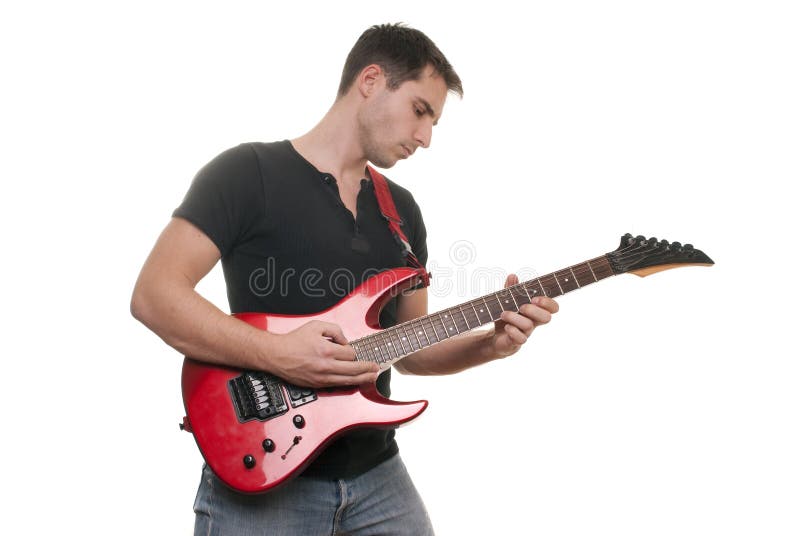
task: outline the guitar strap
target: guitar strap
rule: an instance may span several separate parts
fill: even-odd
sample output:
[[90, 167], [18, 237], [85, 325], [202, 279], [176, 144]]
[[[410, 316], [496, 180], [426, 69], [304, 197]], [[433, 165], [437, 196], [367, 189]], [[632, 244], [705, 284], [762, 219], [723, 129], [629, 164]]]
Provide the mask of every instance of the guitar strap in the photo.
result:
[[372, 180], [376, 197], [381, 213], [388, 223], [391, 232], [395, 239], [402, 248], [408, 266], [415, 268], [419, 274], [425, 287], [430, 286], [430, 279], [431, 275], [419, 261], [413, 252], [407, 237], [401, 228], [403, 222], [398, 213], [385, 178], [373, 168], [367, 164], [368, 172]]

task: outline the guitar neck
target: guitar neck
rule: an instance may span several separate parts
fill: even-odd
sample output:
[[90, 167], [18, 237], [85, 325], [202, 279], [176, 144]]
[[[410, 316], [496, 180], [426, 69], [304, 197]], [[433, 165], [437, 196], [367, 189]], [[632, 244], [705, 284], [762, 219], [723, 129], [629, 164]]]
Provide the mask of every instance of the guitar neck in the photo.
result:
[[526, 281], [439, 312], [420, 317], [353, 341], [349, 344], [356, 350], [356, 360], [377, 362], [383, 370], [410, 354], [476, 328], [498, 320], [504, 310], [518, 312], [521, 306], [530, 303], [532, 299], [539, 296], [556, 297], [586, 286], [616, 274], [607, 254], [537, 278]]

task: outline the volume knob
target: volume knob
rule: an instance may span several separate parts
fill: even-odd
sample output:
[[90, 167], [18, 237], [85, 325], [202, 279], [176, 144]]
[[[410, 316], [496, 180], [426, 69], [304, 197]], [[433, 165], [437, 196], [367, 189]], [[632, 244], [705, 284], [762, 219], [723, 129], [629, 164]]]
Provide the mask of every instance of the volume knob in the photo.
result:
[[244, 464], [247, 469], [251, 469], [256, 466], [256, 461], [255, 457], [249, 454], [245, 456], [244, 455], [243, 462]]

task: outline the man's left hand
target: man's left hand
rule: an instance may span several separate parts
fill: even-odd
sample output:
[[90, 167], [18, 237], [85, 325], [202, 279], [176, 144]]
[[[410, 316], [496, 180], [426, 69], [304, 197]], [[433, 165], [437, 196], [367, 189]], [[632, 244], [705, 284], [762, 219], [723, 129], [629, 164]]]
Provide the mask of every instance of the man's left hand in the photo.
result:
[[[501, 319], [495, 322], [494, 330], [489, 341], [489, 351], [497, 358], [504, 358], [517, 352], [526, 341], [536, 327], [548, 323], [553, 315], [560, 309], [556, 301], [548, 297], [540, 296], [533, 299], [531, 303], [520, 306], [519, 312], [505, 311], [501, 314]], [[507, 277], [504, 288], [516, 285], [519, 281], [515, 274], [511, 274]]]

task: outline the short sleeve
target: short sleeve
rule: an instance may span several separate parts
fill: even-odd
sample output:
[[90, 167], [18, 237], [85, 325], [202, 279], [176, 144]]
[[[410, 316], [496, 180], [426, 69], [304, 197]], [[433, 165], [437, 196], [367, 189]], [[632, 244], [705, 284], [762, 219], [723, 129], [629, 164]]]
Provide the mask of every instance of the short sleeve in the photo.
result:
[[197, 227], [212, 240], [224, 258], [236, 244], [243, 241], [248, 232], [264, 211], [264, 196], [262, 179], [257, 158], [251, 145], [243, 144], [222, 153], [207, 164], [198, 172], [180, 206], [173, 212], [173, 216], [185, 219]]

